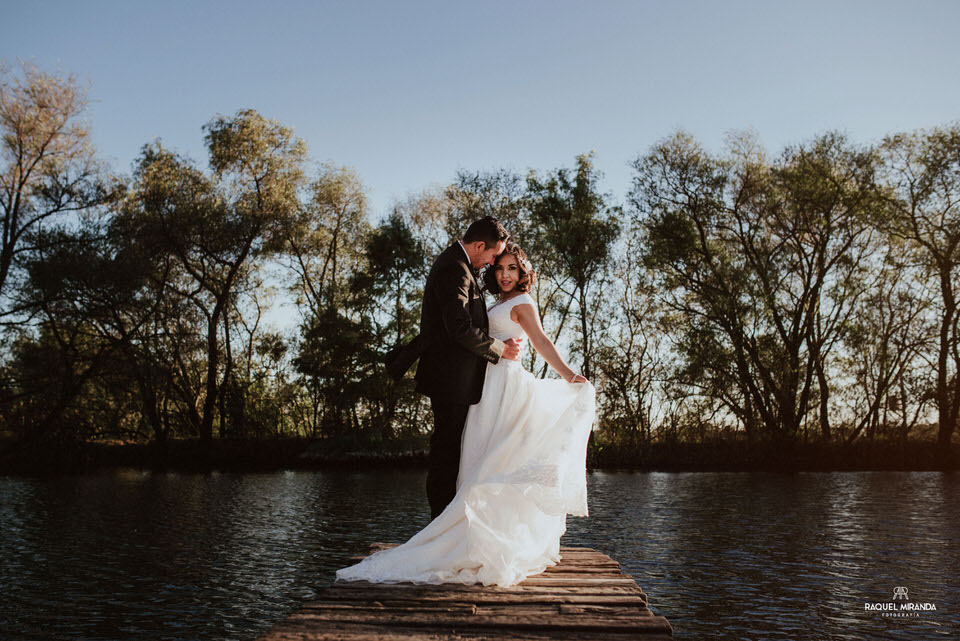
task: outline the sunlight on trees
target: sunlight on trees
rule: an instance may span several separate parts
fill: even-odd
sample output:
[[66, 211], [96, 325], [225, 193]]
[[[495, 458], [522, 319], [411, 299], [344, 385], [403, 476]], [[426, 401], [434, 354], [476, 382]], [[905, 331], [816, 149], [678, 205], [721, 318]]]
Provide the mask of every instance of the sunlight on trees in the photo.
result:
[[[340, 450], [407, 451], [423, 448], [431, 424], [428, 404], [414, 392], [410, 376], [396, 383], [386, 376], [379, 356], [417, 333], [423, 282], [435, 256], [461, 235], [471, 220], [490, 214], [502, 220], [541, 274], [534, 295], [548, 333], [595, 384], [600, 394], [600, 430], [592, 445], [596, 451], [639, 453], [654, 443], [826, 443], [926, 441], [947, 452], [960, 415], [960, 209], [960, 124], [892, 135], [876, 146], [859, 146], [831, 131], [771, 155], [752, 131], [733, 132], [721, 153], [709, 153], [688, 133], [676, 131], [636, 157], [629, 191], [622, 206], [601, 189], [592, 154], [578, 155], [571, 166], [530, 172], [460, 170], [449, 185], [412, 193], [377, 220], [368, 209], [366, 185], [353, 169], [326, 162], [309, 173], [307, 147], [291, 129], [252, 110], [216, 116], [203, 127], [209, 165], [202, 168], [157, 141], [144, 145], [129, 180], [112, 177], [97, 160], [83, 116], [87, 98], [74, 79], [24, 66], [0, 70], [4, 234], [0, 248], [0, 312], [4, 317], [0, 431], [26, 449], [75, 456], [84, 442], [108, 438], [167, 445], [175, 439], [306, 437]], [[275, 274], [299, 312], [299, 326], [282, 333], [264, 321], [277, 296]], [[539, 377], [553, 375], [531, 349], [524, 364]]]

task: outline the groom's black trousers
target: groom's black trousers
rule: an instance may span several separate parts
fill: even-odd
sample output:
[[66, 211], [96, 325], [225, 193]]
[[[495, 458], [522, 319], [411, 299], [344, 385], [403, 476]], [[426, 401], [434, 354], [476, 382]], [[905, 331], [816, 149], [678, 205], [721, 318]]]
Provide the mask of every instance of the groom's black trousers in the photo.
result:
[[434, 421], [434, 429], [430, 440], [429, 463], [426, 487], [428, 500], [431, 511], [431, 520], [435, 519], [445, 508], [455, 496], [460, 461], [461, 441], [469, 404], [449, 403], [431, 399]]

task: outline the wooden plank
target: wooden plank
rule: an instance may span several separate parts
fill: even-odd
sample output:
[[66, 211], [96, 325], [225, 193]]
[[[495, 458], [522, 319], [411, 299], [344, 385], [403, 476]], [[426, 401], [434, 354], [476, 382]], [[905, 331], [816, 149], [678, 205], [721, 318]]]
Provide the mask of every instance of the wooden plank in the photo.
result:
[[[364, 590], [328, 588], [323, 591], [323, 601], [354, 601], [360, 598], [384, 603], [393, 601], [414, 602], [468, 602], [478, 604], [507, 603], [588, 603], [614, 605], [646, 605], [646, 600], [642, 593], [604, 594], [559, 593], [553, 590], [518, 592], [495, 590], [483, 592], [425, 591], [414, 592], [389, 589], [378, 589], [374, 586]], [[310, 607], [310, 602], [304, 607]]]
[[304, 607], [302, 611], [332, 616], [345, 613], [362, 617], [379, 618], [385, 615], [408, 615], [413, 616], [443, 614], [459, 615], [467, 614], [488, 619], [505, 616], [527, 618], [541, 617], [545, 619], [560, 615], [602, 615], [606, 617], [654, 616], [644, 605], [618, 605], [555, 603], [500, 603], [484, 605], [466, 602], [437, 602], [431, 603], [400, 601], [378, 601], [363, 601], [315, 602]]
[[[591, 585], [610, 581], [617, 582], [627, 581], [629, 583], [632, 578], [630, 575], [626, 575], [610, 572], [568, 572], [562, 568], [552, 572], [545, 572], [527, 577], [523, 580], [523, 583], [539, 580], [551, 582], [566, 581], [577, 581], [584, 585]], [[337, 582], [336, 585], [341, 585], [342, 582]]]
[[[336, 582], [331, 586], [347, 589], [355, 587], [359, 589], [375, 586], [386, 586], [399, 589], [423, 589], [479, 591], [493, 589], [503, 591], [522, 591], [531, 586], [534, 579], [543, 575], [536, 575], [525, 579], [521, 583], [505, 588], [497, 586], [484, 586], [480, 584], [460, 584], [456, 583], [438, 584], [418, 584], [406, 582], [398, 583], [373, 583], [364, 581]], [[580, 587], [602, 589], [610, 586], [610, 582], [595, 581], [589, 583], [585, 581], [581, 584], [576, 584]], [[639, 592], [639, 587], [634, 581], [628, 581], [621, 586]]]
[[[547, 570], [555, 569], [561, 567], [566, 568], [588, 570], [596, 569], [617, 570], [620, 568], [620, 564], [614, 561], [594, 560], [586, 558], [581, 558], [569, 559], [565, 557], [557, 564], [547, 567]], [[361, 561], [367, 556], [356, 555], [348, 558], [350, 561], [357, 562]]]
[[380, 612], [395, 611], [445, 610], [449, 608], [459, 611], [469, 611], [474, 614], [490, 614], [514, 612], [529, 613], [545, 613], [550, 614], [558, 612], [558, 608], [570, 608], [575, 609], [592, 608], [599, 612], [604, 612], [612, 614], [649, 613], [642, 601], [603, 603], [581, 600], [580, 604], [562, 600], [550, 601], [530, 600], [491, 601], [461, 600], [457, 601], [447, 600], [383, 599], [354, 598], [346, 599], [314, 601], [304, 604], [304, 609], [323, 610], [358, 610], [371, 609]]
[[571, 587], [576, 586], [618, 586], [625, 587], [636, 586], [636, 583], [630, 578], [572, 578], [568, 577], [552, 578], [541, 575], [526, 578], [523, 582], [528, 585], [541, 586]]
[[[510, 588], [483, 585], [346, 582], [338, 581], [320, 590], [319, 599], [303, 605], [301, 609], [274, 626], [260, 641], [374, 641], [452, 641], [456, 640], [487, 641], [528, 640], [533, 641], [587, 639], [602, 641], [625, 641], [639, 637], [651, 641], [672, 640], [672, 627], [664, 617], [653, 614], [647, 607], [647, 597], [630, 575], [623, 574], [618, 563], [609, 557], [590, 548], [561, 547], [562, 561]], [[371, 552], [391, 548], [398, 544], [376, 543], [370, 546]]]
[[594, 574], [615, 575], [619, 573], [619, 568], [615, 567], [602, 567], [580, 566], [575, 565], [561, 564], [562, 565], [551, 566], [547, 567], [543, 572], [552, 574], [559, 573], [580, 574], [587, 575]]
[[[559, 550], [562, 557], [567, 557], [568, 555], [572, 557], [598, 557], [613, 562], [613, 559], [607, 555], [592, 548], [580, 547], [573, 547], [561, 546]], [[397, 547], [401, 544], [395, 543], [374, 542], [370, 544], [371, 553], [383, 549], [388, 549]]]
[[526, 582], [507, 588], [501, 588], [494, 586], [448, 584], [438, 585], [402, 583], [394, 584], [384, 584], [361, 582], [335, 583], [333, 588], [324, 588], [324, 590], [334, 589], [339, 586], [346, 590], [369, 590], [380, 588], [419, 595], [423, 591], [431, 591], [444, 592], [456, 594], [460, 593], [482, 595], [489, 591], [507, 595], [512, 594], [537, 596], [547, 594], [614, 596], [623, 595], [638, 595], [645, 598], [644, 592], [634, 583], [626, 586], [594, 585], [590, 586], [575, 585], [571, 586], [551, 586], [547, 587], [531, 585]]
[[[546, 641], [552, 639], [568, 641], [635, 641], [638, 637], [633, 633], [591, 631], [587, 637], [582, 630], [557, 630], [543, 631], [531, 629], [506, 631], [477, 629], [461, 629], [454, 632], [428, 627], [385, 628], [377, 625], [362, 625], [333, 623], [321, 630], [309, 625], [302, 626], [284, 624], [275, 626], [269, 633], [269, 641], [325, 641], [330, 640], [359, 641], [454, 641], [460, 639], [469, 639], [473, 641], [502, 641], [506, 639], [521, 641]], [[651, 634], [642, 636], [642, 641], [673, 641], [672, 635]]]
[[[566, 552], [581, 552], [597, 554], [603, 554], [593, 548], [573, 546], [560, 546], [559, 549], [561, 553]], [[376, 548], [380, 549], [397, 547], [401, 544], [393, 542], [371, 542], [369, 545], [370, 548]]]
[[611, 569], [600, 570], [592, 572], [585, 572], [577, 569], [573, 569], [563, 566], [559, 566], [554, 568], [552, 572], [545, 571], [533, 576], [545, 576], [554, 578], [569, 577], [581, 577], [585, 580], [593, 579], [623, 577], [622, 573]]
[[[519, 613], [478, 615], [471, 612], [401, 612], [380, 612], [376, 617], [376, 624], [386, 626], [431, 626], [460, 629], [466, 627], [552, 630], [556, 629], [588, 631], [592, 630], [668, 634], [673, 630], [664, 617], [655, 615], [643, 616], [635, 614], [614, 616], [608, 615], [601, 616], [590, 613], [561, 615], [555, 611], [548, 615], [538, 613], [525, 615]], [[297, 611], [288, 617], [287, 621], [324, 626], [330, 623], [363, 623], [371, 621], [370, 615], [365, 612], [309, 610]]]

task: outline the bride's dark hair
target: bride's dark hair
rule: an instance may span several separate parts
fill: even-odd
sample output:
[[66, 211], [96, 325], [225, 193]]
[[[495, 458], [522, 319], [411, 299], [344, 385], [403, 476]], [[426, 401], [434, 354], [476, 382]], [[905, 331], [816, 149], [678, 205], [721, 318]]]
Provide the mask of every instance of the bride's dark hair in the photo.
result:
[[502, 257], [509, 254], [516, 258], [520, 272], [516, 288], [518, 292], [529, 293], [536, 281], [537, 275], [522, 249], [516, 243], [508, 242], [504, 251], [496, 257], [493, 263], [484, 273], [483, 279], [484, 283], [484, 289], [495, 295], [499, 295], [501, 291], [495, 273], [497, 264]]

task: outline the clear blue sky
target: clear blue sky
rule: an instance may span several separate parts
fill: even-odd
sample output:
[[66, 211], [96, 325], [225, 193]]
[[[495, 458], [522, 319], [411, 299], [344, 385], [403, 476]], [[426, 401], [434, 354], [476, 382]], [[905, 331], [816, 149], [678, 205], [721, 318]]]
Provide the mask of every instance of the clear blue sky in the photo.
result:
[[753, 127], [771, 152], [831, 129], [846, 131], [855, 142], [874, 142], [886, 133], [948, 123], [960, 117], [960, 2], [819, 1], [789, 2], [547, 1], [226, 2], [76, 2], [7, 2], [0, 27], [0, 57], [9, 63], [28, 58], [44, 68], [71, 71], [92, 85], [90, 118], [98, 148], [118, 171], [128, 172], [140, 147], [156, 137], [205, 164], [201, 128], [214, 115], [251, 107], [290, 126], [308, 142], [313, 159], [353, 166], [369, 188], [373, 216], [383, 215], [395, 198], [453, 178], [457, 169], [548, 169], [571, 165], [577, 154], [595, 149], [604, 187], [621, 200], [631, 184], [627, 163], [677, 127], [687, 129], [712, 150], [721, 150], [725, 131]]

